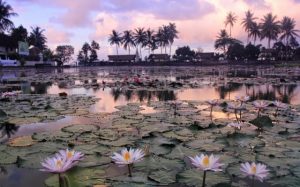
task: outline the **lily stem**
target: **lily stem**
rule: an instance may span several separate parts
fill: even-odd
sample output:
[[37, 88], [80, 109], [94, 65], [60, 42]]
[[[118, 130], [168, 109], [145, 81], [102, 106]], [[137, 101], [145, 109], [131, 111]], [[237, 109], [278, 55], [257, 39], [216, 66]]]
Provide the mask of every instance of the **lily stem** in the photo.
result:
[[252, 179], [252, 183], [251, 187], [254, 187], [254, 180], [255, 182], [254, 177], [253, 175]]
[[204, 171], [203, 178], [202, 187], [205, 187], [205, 183], [206, 175], [206, 171]]
[[59, 187], [63, 187], [63, 184], [61, 174], [59, 172], [58, 176], [59, 182]]
[[132, 177], [131, 166], [131, 164], [128, 164], [128, 172], [129, 172], [128, 176], [131, 177]]

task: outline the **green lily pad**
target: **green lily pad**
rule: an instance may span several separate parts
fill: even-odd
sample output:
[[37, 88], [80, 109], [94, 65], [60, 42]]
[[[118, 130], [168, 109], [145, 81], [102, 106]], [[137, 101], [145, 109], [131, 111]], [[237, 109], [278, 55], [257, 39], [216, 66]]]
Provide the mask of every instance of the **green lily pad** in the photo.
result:
[[176, 182], [176, 173], [168, 171], [160, 170], [159, 171], [155, 171], [151, 172], [149, 176], [148, 177], [153, 180], [159, 183], [159, 185], [168, 185]]

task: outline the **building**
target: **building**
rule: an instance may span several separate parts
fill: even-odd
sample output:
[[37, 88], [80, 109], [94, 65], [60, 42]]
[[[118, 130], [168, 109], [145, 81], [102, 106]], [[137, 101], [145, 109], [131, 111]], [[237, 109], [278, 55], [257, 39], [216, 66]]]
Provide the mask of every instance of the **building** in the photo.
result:
[[207, 61], [214, 60], [215, 58], [215, 53], [213, 52], [205, 52], [207, 53], [203, 52], [200, 52], [196, 54], [196, 58], [200, 61]]
[[109, 62], [135, 62], [136, 60], [136, 55], [108, 55]]
[[15, 43], [15, 41], [9, 36], [2, 33], [0, 33], [0, 59], [8, 59], [8, 56], [12, 54], [15, 54], [17, 50], [17, 43]]
[[170, 61], [170, 55], [166, 54], [151, 54], [150, 56], [149, 54], [148, 60], [151, 62], [157, 62], [166, 61]]

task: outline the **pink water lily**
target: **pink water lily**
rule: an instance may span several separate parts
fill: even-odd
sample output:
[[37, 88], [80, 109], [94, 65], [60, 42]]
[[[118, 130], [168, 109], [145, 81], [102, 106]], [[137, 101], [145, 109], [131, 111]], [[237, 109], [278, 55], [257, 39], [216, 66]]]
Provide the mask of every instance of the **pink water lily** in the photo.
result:
[[270, 104], [265, 101], [259, 100], [253, 102], [254, 107], [258, 109], [258, 113], [257, 116], [259, 117], [260, 116], [260, 112], [266, 109], [269, 105]]
[[69, 151], [68, 149], [66, 150], [62, 150], [57, 154], [52, 157], [49, 157], [44, 160], [41, 164], [44, 168], [40, 170], [43, 171], [53, 173], [59, 173], [57, 174], [63, 173], [75, 166], [80, 160], [82, 160], [84, 155], [82, 153], [74, 151]]
[[251, 164], [247, 162], [246, 163], [242, 163], [241, 166], [240, 170], [242, 171], [245, 176], [249, 176], [254, 178], [252, 179], [257, 179], [262, 182], [263, 182], [264, 178], [268, 177], [269, 171], [266, 166], [266, 165], [260, 163], [256, 164], [257, 163], [252, 162], [252, 164]]
[[207, 100], [206, 103], [212, 106], [214, 106], [218, 105], [219, 101], [215, 99], [216, 100]]
[[248, 96], [237, 96], [235, 97], [237, 101], [244, 102], [246, 102], [250, 100], [250, 97]]
[[220, 168], [223, 164], [222, 165], [219, 161], [219, 157], [213, 155], [213, 154], [209, 156], [204, 154], [201, 154], [201, 155], [193, 157], [189, 157], [193, 165], [199, 169], [205, 171], [222, 171], [222, 169]]

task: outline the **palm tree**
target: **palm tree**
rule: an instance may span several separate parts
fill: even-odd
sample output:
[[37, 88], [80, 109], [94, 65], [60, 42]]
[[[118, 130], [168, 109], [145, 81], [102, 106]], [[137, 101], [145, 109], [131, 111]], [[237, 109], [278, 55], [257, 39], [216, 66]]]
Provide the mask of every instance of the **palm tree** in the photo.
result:
[[46, 49], [46, 45], [45, 45], [47, 41], [47, 39], [45, 35], [44, 34], [45, 30], [40, 28], [40, 27], [36, 26], [38, 27], [31, 27], [32, 31], [30, 33], [29, 37], [28, 41], [29, 39], [29, 44], [34, 46], [40, 49], [41, 50], [42, 50]]
[[248, 33], [247, 38], [247, 43], [249, 43], [250, 36], [250, 32], [252, 27], [254, 23], [254, 20], [258, 18], [255, 18], [253, 13], [249, 10], [246, 12], [245, 13], [245, 18], [243, 18], [242, 23], [242, 25], [247, 33]]
[[169, 27], [164, 25], [161, 27], [159, 27], [159, 29], [156, 35], [157, 40], [158, 44], [161, 48], [161, 52], [162, 54], [162, 49], [165, 48], [165, 53], [167, 53], [166, 48], [169, 44], [170, 40], [169, 41], [170, 36]]
[[255, 22], [253, 22], [252, 26], [250, 28], [249, 33], [249, 37], [252, 38], [253, 38], [254, 44], [255, 46], [256, 40], [256, 39], [261, 37], [261, 33], [259, 24]]
[[268, 40], [268, 48], [270, 48], [271, 44], [271, 40], [277, 40], [278, 36], [280, 32], [280, 22], [276, 20], [277, 16], [273, 16], [272, 13], [268, 13], [270, 14], [265, 15], [263, 19], [262, 20], [261, 27], [261, 39], [263, 39], [267, 38]]
[[15, 16], [17, 16], [17, 14], [13, 12], [13, 8], [8, 4], [5, 1], [1, 0], [0, 1], [0, 33], [4, 33], [2, 32], [9, 30], [14, 27], [14, 25], [12, 21], [11, 22], [10, 17]]
[[146, 33], [144, 29], [145, 28], [138, 28], [134, 30], [136, 31], [135, 32], [133, 38], [134, 36], [134, 41], [136, 44], [138, 49], [139, 48], [140, 48], [139, 51], [142, 59], [142, 47], [144, 46], [143, 44], [145, 43], [146, 39], [147, 35], [146, 37]]
[[143, 44], [143, 47], [147, 47], [149, 51], [149, 56], [150, 54], [150, 52], [153, 51], [153, 43], [155, 43], [155, 36], [154, 34], [155, 32], [149, 28], [146, 32], [146, 36], [145, 41]]
[[116, 50], [118, 56], [118, 48], [122, 42], [122, 39], [121, 34], [114, 30], [113, 30], [111, 35], [110, 35], [108, 40], [110, 43], [110, 45], [116, 45]]
[[229, 25], [230, 31], [229, 35], [231, 38], [231, 32], [232, 28], [237, 20], [237, 16], [233, 13], [231, 12], [230, 11], [227, 15], [225, 22], [225, 26], [226, 28], [228, 24]]
[[174, 23], [169, 23], [168, 27], [169, 33], [168, 37], [169, 37], [170, 52], [170, 56], [171, 56], [172, 46], [174, 42], [174, 40], [178, 38], [178, 32], [176, 28], [176, 24]]
[[285, 40], [286, 47], [287, 47], [291, 38], [295, 38], [299, 36], [298, 33], [300, 31], [295, 29], [296, 23], [294, 19], [292, 18], [286, 17], [285, 16], [281, 22], [281, 27], [282, 35], [280, 36], [280, 40]]
[[133, 47], [137, 45], [135, 44], [132, 31], [128, 30], [126, 32], [125, 30], [122, 38], [122, 42], [125, 50], [129, 49], [127, 50], [129, 50], [129, 55], [130, 53], [130, 47], [133, 46]]
[[156, 33], [156, 37], [157, 45], [161, 48], [161, 52], [162, 54], [162, 50], [165, 42], [164, 41], [164, 37], [163, 28], [161, 27], [159, 27], [158, 32]]
[[233, 44], [241, 44], [242, 42], [238, 40], [234, 39], [230, 37], [225, 29], [222, 29], [217, 37], [217, 40], [215, 42], [215, 49], [222, 50], [225, 56], [226, 56], [227, 52], [229, 46]]

